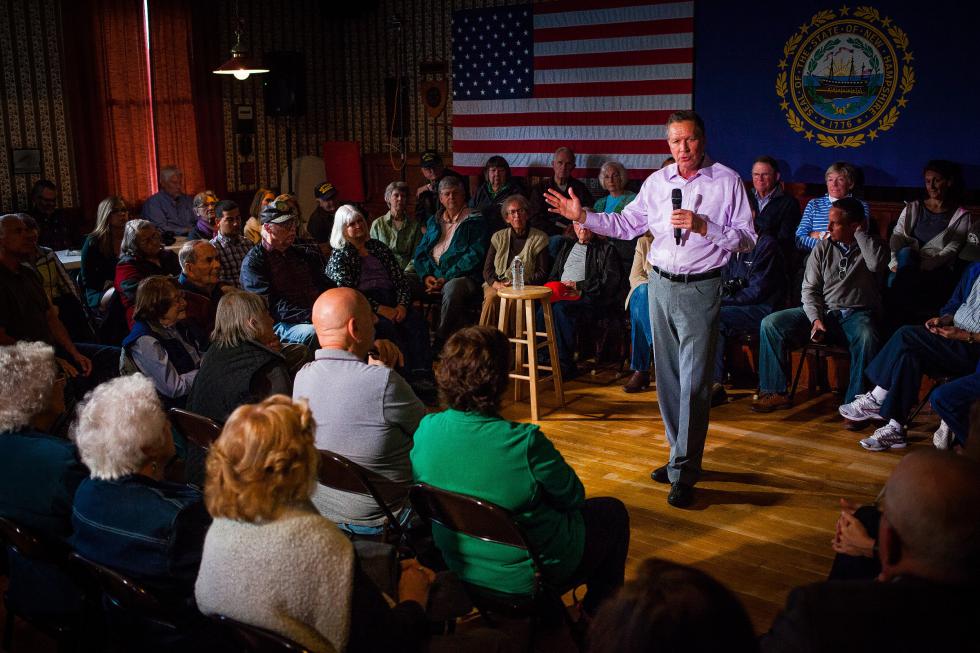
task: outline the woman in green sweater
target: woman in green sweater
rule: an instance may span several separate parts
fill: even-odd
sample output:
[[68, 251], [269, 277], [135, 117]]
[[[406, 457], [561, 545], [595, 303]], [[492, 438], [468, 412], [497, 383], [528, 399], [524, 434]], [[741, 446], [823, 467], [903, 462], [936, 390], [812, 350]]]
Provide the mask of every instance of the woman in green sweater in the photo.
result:
[[[508, 384], [509, 344], [503, 333], [492, 327], [479, 326], [461, 329], [447, 341], [436, 377], [441, 397], [449, 409], [424, 417], [415, 434], [411, 456], [414, 480], [492, 502], [512, 512], [540, 556], [547, 579], [556, 586], [570, 587], [584, 582], [589, 586], [582, 606], [589, 615], [594, 614], [600, 603], [622, 586], [629, 535], [629, 516], [623, 503], [616, 498], [586, 498], [581, 481], [537, 425], [511, 422], [499, 416], [500, 403]], [[451, 533], [434, 523], [432, 536], [450, 568], [467, 582], [505, 593], [529, 594], [534, 584], [532, 563], [526, 553], [516, 548]]]

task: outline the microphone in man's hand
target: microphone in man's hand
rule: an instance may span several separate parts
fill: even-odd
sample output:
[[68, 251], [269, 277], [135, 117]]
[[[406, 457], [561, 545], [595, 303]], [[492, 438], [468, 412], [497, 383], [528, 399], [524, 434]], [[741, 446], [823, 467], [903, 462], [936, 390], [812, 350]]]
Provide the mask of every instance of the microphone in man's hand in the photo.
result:
[[[677, 210], [681, 208], [682, 198], [682, 191], [678, 188], [673, 188], [671, 195], [671, 199], [673, 207], [673, 210]], [[674, 234], [675, 244], [679, 246], [681, 244], [682, 234], [681, 228], [677, 227], [673, 229]]]

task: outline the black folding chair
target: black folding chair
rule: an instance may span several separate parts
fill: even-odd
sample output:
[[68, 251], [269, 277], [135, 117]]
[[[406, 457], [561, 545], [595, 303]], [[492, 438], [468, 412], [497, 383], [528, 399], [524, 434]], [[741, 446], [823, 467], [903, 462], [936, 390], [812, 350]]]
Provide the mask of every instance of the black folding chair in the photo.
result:
[[466, 495], [439, 489], [423, 483], [412, 486], [410, 494], [413, 507], [424, 520], [436, 523], [454, 532], [487, 541], [514, 547], [526, 551], [532, 562], [534, 571], [534, 585], [531, 594], [511, 594], [463, 581], [466, 591], [485, 620], [492, 624], [490, 613], [499, 613], [511, 616], [530, 618], [532, 626], [529, 630], [529, 646], [533, 639], [535, 623], [542, 618], [554, 624], [556, 612], [574, 634], [575, 628], [561, 598], [571, 587], [560, 588], [548, 583], [543, 574], [539, 555], [509, 511], [488, 501]]
[[800, 362], [797, 368], [789, 395], [790, 402], [792, 401], [795, 395], [803, 368], [809, 355], [813, 355], [815, 358], [818, 383], [816, 389], [820, 388], [820, 377], [825, 374], [821, 365], [821, 360], [826, 361], [827, 358], [835, 357], [843, 357], [849, 360], [850, 356], [850, 350], [845, 346], [822, 343], [807, 342], [801, 349], [801, 353]]
[[266, 629], [238, 621], [224, 615], [211, 615], [212, 620], [217, 623], [238, 647], [243, 651], [248, 651], [254, 653], [284, 653], [288, 652], [307, 653], [308, 649], [292, 640]]
[[221, 433], [222, 425], [207, 417], [179, 408], [170, 408], [169, 413], [169, 418], [177, 430], [189, 441], [207, 451]]
[[341, 491], [371, 496], [385, 516], [385, 523], [381, 540], [387, 543], [404, 546], [413, 557], [416, 553], [408, 540], [406, 530], [393, 513], [378, 490], [373, 479], [381, 479], [375, 474], [337, 453], [325, 450], [319, 450], [320, 459], [318, 470], [318, 480], [324, 486]]

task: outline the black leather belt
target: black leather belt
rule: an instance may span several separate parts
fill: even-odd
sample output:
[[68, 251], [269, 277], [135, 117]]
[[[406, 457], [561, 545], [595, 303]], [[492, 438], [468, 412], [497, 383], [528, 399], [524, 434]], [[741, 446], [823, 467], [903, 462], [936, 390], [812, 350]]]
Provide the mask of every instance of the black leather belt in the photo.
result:
[[676, 274], [663, 270], [656, 266], [653, 266], [652, 270], [662, 277], [671, 281], [684, 283], [701, 281], [720, 277], [722, 268], [716, 268], [702, 273], [680, 274]]

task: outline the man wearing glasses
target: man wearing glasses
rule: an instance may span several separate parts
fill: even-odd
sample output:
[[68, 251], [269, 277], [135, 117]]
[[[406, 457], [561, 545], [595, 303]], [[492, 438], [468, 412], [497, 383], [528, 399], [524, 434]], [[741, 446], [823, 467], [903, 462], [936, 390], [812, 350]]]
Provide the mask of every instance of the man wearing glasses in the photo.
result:
[[219, 274], [219, 281], [241, 288], [240, 275], [242, 263], [252, 244], [242, 234], [242, 223], [239, 206], [233, 200], [225, 200], [218, 203], [215, 209], [217, 235], [209, 241], [217, 249], [221, 266]]
[[788, 352], [808, 338], [814, 342], [846, 344], [850, 351], [850, 375], [844, 403], [849, 403], [863, 390], [863, 372], [880, 347], [875, 322], [881, 306], [881, 291], [889, 255], [888, 248], [873, 238], [865, 229], [865, 211], [860, 201], [847, 197], [835, 201], [829, 210], [828, 238], [817, 242], [807, 262], [802, 289], [803, 306], [773, 313], [763, 320], [760, 328], [759, 357], [760, 397], [752, 404], [752, 410], [765, 413], [789, 407], [792, 403], [786, 393], [789, 370]]
[[267, 299], [271, 315], [274, 321], [274, 332], [283, 342], [305, 344], [313, 351], [319, 347], [316, 333], [311, 322], [313, 304], [322, 292], [335, 285], [326, 277], [323, 263], [318, 254], [295, 245], [298, 215], [288, 202], [279, 200], [268, 205], [261, 212], [261, 241], [248, 252], [242, 264], [240, 280], [243, 289], [261, 295]]

